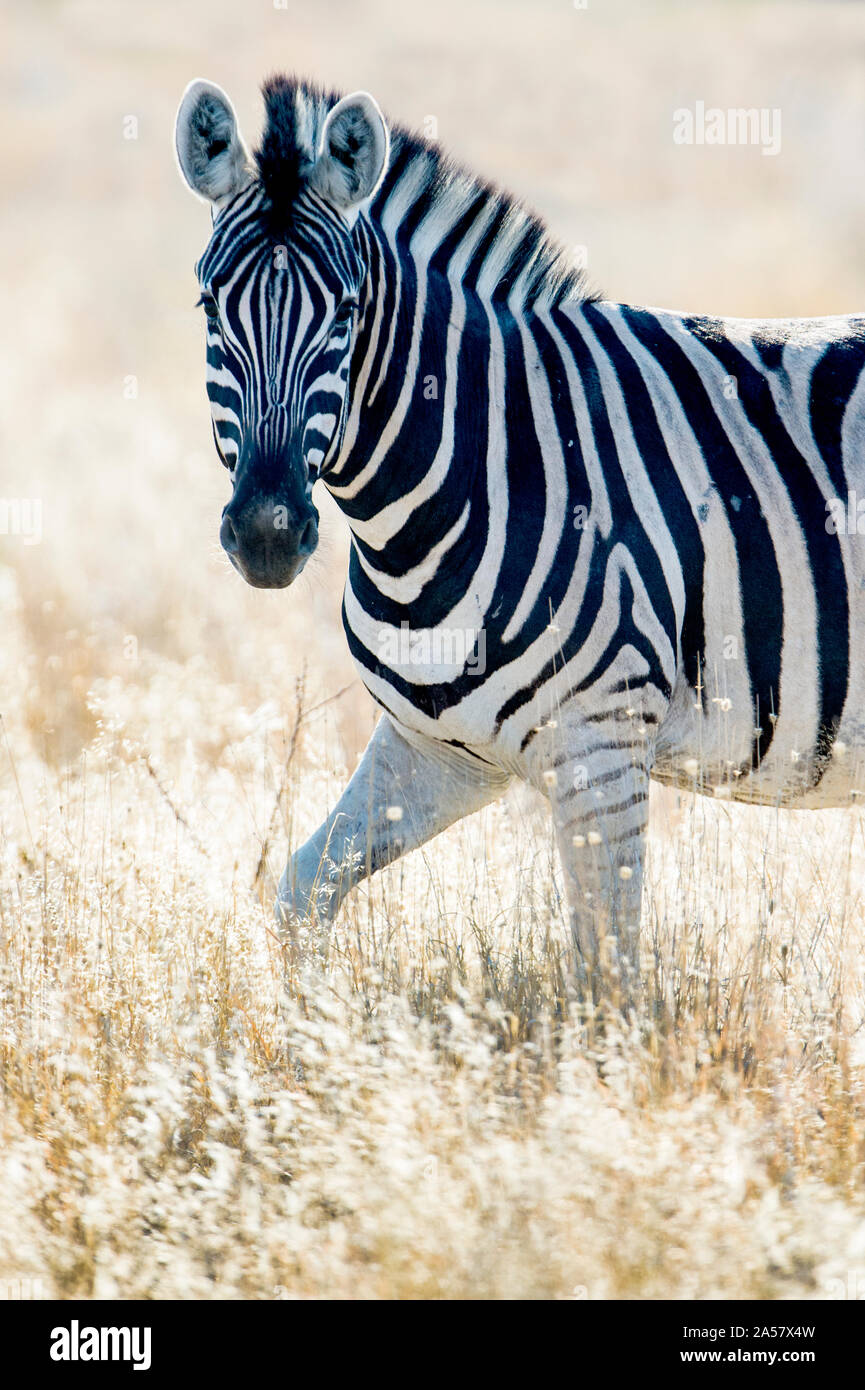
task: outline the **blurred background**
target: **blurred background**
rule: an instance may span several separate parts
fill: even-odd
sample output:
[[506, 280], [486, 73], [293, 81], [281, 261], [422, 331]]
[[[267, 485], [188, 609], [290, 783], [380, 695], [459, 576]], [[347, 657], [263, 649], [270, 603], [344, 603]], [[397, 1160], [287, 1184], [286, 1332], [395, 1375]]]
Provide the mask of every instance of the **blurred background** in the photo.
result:
[[[527, 199], [610, 299], [739, 316], [813, 315], [865, 310], [865, 3], [728, 0], [359, 0], [3, 0], [0, 90], [0, 1296], [191, 1297], [842, 1297], [865, 1284], [865, 1024], [862, 812], [765, 812], [655, 789], [644, 912], [647, 1009], [637, 1028], [592, 1038], [573, 989], [548, 815], [522, 788], [361, 888], [288, 969], [269, 906], [286, 855], [332, 806], [373, 726], [375, 712], [350, 663], [339, 620], [347, 530], [322, 493], [322, 546], [288, 592], [251, 591], [231, 569], [216, 539], [229, 482], [213, 451], [204, 383], [204, 330], [192, 267], [208, 240], [209, 212], [182, 187], [171, 148], [175, 110], [186, 83], [204, 75], [228, 89], [250, 145], [258, 139], [262, 77], [285, 68], [345, 91], [369, 88], [392, 119], [429, 131], [458, 159]], [[780, 149], [675, 144], [673, 112], [698, 105], [780, 112]]]
[[[322, 552], [290, 593], [254, 593], [230, 570], [219, 550], [216, 531], [228, 484], [212, 450], [203, 379], [203, 333], [192, 266], [207, 241], [209, 214], [182, 186], [173, 161], [172, 126], [179, 95], [193, 75], [212, 77], [233, 97], [249, 144], [260, 132], [260, 80], [272, 69], [291, 69], [339, 89], [369, 88], [392, 118], [419, 128], [434, 118], [440, 140], [457, 158], [524, 196], [587, 264], [591, 281], [610, 299], [748, 316], [821, 314], [861, 309], [865, 303], [865, 8], [859, 4], [593, 0], [583, 9], [566, 0], [284, 0], [124, 3], [90, 0], [5, 0], [0, 90], [3, 126], [0, 285], [5, 330], [0, 341], [0, 495], [41, 502], [41, 543], [24, 545], [20, 535], [0, 535], [4, 603], [27, 614], [16, 655], [26, 666], [22, 708], [7, 716], [38, 740], [41, 754], [60, 765], [78, 756], [95, 730], [87, 696], [96, 679], [118, 677], [127, 685], [152, 678], [151, 658], [203, 665], [226, 687], [224, 702], [279, 703], [304, 661], [312, 694], [319, 699], [354, 679], [338, 623], [346, 533], [326, 501]], [[705, 105], [781, 109], [781, 152], [766, 157], [754, 146], [679, 146], [671, 139], [675, 109]], [[333, 729], [351, 761], [374, 721], [367, 695], [357, 686], [333, 705]]]

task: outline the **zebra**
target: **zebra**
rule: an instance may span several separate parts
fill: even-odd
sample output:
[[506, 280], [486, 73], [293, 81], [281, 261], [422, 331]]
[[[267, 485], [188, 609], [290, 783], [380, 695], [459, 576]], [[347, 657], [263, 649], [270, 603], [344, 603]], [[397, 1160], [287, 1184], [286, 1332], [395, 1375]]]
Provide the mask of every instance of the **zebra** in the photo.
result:
[[298, 576], [317, 545], [316, 480], [337, 500], [352, 534], [341, 617], [352, 657], [381, 714], [369, 745], [331, 814], [289, 860], [278, 887], [277, 916], [287, 936], [303, 921], [329, 923], [355, 884], [499, 796], [515, 778], [540, 790], [551, 805], [580, 987], [595, 1001], [617, 988], [627, 1001], [639, 987], [639, 931], [650, 781], [765, 806], [824, 807], [852, 803], [865, 733], [865, 517], [865, 315], [757, 321], [636, 307], [600, 298], [535, 215], [513, 197], [455, 164], [437, 145], [387, 121], [368, 92], [343, 96], [280, 74], [264, 82], [265, 128], [255, 155], [248, 153], [227, 94], [207, 80], [190, 83], [177, 110], [176, 151], [182, 178], [212, 208], [212, 236], [196, 267], [206, 322], [207, 383], [216, 449], [232, 480], [219, 535], [233, 567], [254, 587], [284, 588]]

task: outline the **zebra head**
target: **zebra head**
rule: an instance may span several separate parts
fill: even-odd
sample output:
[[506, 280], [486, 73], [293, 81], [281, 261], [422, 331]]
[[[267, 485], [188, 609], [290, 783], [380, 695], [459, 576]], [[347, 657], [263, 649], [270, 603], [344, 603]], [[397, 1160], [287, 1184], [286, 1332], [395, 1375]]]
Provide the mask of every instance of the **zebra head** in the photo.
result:
[[388, 132], [378, 106], [366, 92], [338, 99], [305, 88], [295, 93], [292, 121], [285, 120], [284, 78], [275, 78], [263, 88], [271, 120], [254, 159], [246, 151], [230, 101], [220, 88], [201, 79], [190, 84], [181, 100], [176, 123], [176, 150], [182, 175], [191, 189], [212, 205], [213, 236], [196, 267], [206, 323], [208, 389], [216, 449], [231, 475], [233, 492], [222, 514], [220, 540], [234, 567], [253, 587], [284, 588], [299, 574], [318, 541], [318, 513], [312, 501], [312, 484], [338, 456], [345, 425], [347, 389], [353, 339], [366, 269], [356, 222], [380, 182], [388, 157]]

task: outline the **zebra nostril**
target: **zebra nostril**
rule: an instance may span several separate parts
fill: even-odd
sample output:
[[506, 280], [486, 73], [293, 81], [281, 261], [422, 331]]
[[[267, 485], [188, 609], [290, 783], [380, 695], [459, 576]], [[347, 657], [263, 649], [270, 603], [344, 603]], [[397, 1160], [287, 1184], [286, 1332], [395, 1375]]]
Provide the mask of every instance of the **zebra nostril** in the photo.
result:
[[310, 518], [304, 526], [300, 534], [298, 546], [300, 551], [309, 554], [314, 550], [317, 540], [317, 526], [315, 520]]
[[236, 554], [239, 547], [236, 529], [230, 516], [224, 512], [220, 529], [220, 542], [227, 553], [232, 554]]

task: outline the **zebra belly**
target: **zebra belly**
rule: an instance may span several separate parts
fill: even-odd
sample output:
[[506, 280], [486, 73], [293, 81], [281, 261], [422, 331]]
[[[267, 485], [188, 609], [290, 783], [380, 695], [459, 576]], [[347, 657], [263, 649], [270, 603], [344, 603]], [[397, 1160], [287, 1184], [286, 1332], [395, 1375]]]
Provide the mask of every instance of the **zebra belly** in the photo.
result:
[[751, 804], [818, 809], [853, 805], [865, 794], [865, 720], [845, 713], [828, 757], [820, 756], [815, 735], [804, 739], [801, 722], [796, 726], [779, 716], [769, 754], [756, 766], [753, 757], [755, 721], [741, 717], [726, 699], [719, 697], [699, 697], [682, 679], [676, 687], [670, 709], [659, 730], [651, 772], [654, 779], [664, 784]]

